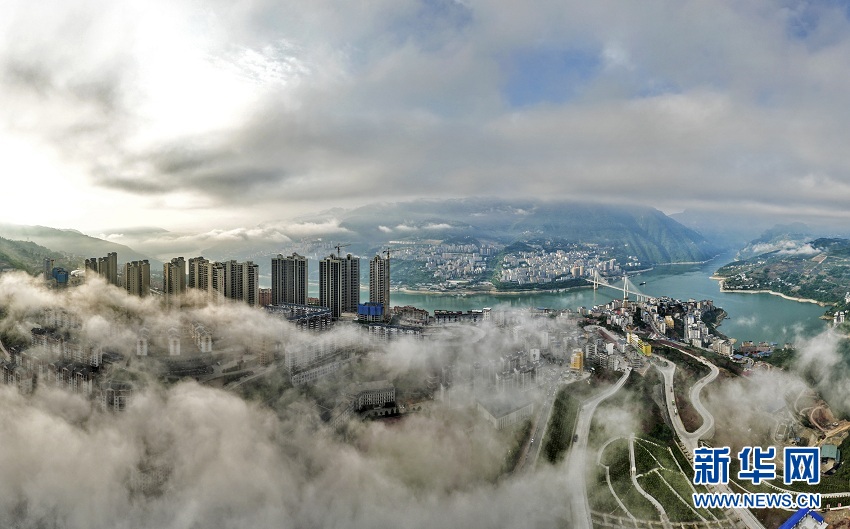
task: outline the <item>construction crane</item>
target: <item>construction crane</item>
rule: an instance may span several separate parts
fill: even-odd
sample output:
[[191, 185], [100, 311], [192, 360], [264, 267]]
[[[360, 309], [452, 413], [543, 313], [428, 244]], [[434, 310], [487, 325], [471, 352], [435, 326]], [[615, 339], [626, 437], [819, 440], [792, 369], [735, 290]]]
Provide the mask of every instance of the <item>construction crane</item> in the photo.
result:
[[383, 252], [382, 253], [386, 254], [386, 257], [388, 261], [390, 258], [390, 254], [391, 250], [392, 249], [388, 248]]
[[338, 244], [334, 246], [337, 250], [337, 255], [339, 259], [341, 255], [340, 252], [341, 248], [344, 248], [350, 246], [350, 244], [340, 245]]

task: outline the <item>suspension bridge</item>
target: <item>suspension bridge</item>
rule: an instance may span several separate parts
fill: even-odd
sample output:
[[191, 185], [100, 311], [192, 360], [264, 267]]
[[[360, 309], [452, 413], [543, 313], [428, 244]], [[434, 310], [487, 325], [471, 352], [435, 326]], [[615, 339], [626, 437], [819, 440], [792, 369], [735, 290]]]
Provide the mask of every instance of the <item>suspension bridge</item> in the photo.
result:
[[628, 278], [626, 274], [623, 275], [623, 285], [621, 286], [608, 282], [607, 278], [602, 277], [597, 270], [594, 269], [591, 278], [586, 280], [593, 284], [593, 289], [598, 290], [600, 286], [617, 290], [623, 293], [623, 300], [627, 301], [630, 295], [634, 295], [637, 302], [647, 302], [651, 296], [641, 293]]

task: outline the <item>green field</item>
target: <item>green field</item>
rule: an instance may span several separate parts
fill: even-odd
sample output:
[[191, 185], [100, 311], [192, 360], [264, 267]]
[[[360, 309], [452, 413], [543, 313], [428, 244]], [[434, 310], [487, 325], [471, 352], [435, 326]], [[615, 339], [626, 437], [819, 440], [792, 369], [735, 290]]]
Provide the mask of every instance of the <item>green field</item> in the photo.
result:
[[[692, 486], [690, 476], [685, 473], [689, 467], [682, 467], [675, 454], [676, 448], [672, 449], [652, 439], [635, 438], [635, 464], [637, 479], [644, 491], [658, 501], [664, 508], [671, 522], [691, 522], [712, 521], [724, 518], [720, 511], [693, 508], [691, 496], [693, 492], [705, 492], [705, 488]], [[628, 440], [622, 438], [614, 441], [605, 448], [595, 471], [597, 486], [591, 498], [591, 504], [594, 509], [613, 514], [622, 511], [617, 501], [617, 497], [632, 515], [641, 520], [659, 520], [659, 514], [651, 502], [635, 488], [631, 479]], [[610, 479], [613, 495], [607, 485], [607, 479]], [[606, 479], [605, 470], [607, 465], [609, 474]]]

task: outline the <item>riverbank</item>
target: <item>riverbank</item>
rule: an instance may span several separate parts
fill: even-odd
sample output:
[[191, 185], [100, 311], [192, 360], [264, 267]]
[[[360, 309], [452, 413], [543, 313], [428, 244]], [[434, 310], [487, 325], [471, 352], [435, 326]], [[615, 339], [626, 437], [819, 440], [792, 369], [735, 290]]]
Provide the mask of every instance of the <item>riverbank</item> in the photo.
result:
[[390, 292], [399, 292], [404, 294], [417, 295], [454, 296], [488, 295], [497, 296], [513, 296], [534, 294], [541, 293], [560, 293], [581, 290], [593, 287], [589, 282], [587, 285], [549, 289], [512, 290], [504, 291], [493, 288], [488, 290], [466, 289], [455, 289], [443, 291], [423, 290], [408, 288], [396, 288]]
[[[462, 295], [462, 296], [483, 294], [500, 296], [501, 295], [524, 295], [536, 293], [560, 293], [580, 290], [593, 287], [589, 279], [587, 284], [566, 287], [550, 288], [537, 288], [513, 290], [500, 290], [495, 287], [488, 289], [479, 289], [457, 288], [449, 290], [442, 290], [438, 291], [427, 289], [421, 289], [406, 287], [402, 287], [391, 289], [392, 292], [400, 292], [405, 294], [452, 295]], [[628, 276], [637, 276], [641, 274], [653, 271], [655, 267], [649, 267], [641, 269], [628, 271]], [[661, 266], [670, 266], [680, 264], [702, 264], [700, 263], [662, 263]], [[614, 279], [619, 279], [619, 277], [614, 277]]]
[[729, 337], [723, 333], [718, 328], [724, 319], [728, 317], [728, 313], [722, 308], [715, 308], [711, 316], [707, 320], [704, 315], [703, 320], [708, 326], [711, 333], [725, 340], [729, 340]]
[[655, 266], [664, 266], [687, 265], [700, 265], [709, 263], [713, 261], [719, 257], [724, 254], [717, 254], [711, 258], [707, 260], [702, 261], [682, 262], [660, 263], [656, 263]]
[[770, 290], [741, 290], [725, 289], [725, 278], [716, 276], [710, 276], [710, 279], [719, 281], [720, 291], [728, 293], [740, 293], [757, 294], [762, 293], [777, 296], [787, 300], [805, 303], [815, 304], [824, 307], [830, 306], [831, 304], [808, 298], [793, 297], [788, 295]]

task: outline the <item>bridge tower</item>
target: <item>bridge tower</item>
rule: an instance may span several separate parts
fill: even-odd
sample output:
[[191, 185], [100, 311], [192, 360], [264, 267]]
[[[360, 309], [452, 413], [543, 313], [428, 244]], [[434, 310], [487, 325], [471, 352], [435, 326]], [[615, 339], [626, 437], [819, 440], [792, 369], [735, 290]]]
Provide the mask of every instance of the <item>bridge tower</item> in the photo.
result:
[[625, 306], [628, 304], [629, 288], [628, 276], [624, 273], [623, 280], [623, 305]]

